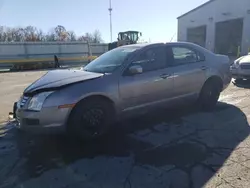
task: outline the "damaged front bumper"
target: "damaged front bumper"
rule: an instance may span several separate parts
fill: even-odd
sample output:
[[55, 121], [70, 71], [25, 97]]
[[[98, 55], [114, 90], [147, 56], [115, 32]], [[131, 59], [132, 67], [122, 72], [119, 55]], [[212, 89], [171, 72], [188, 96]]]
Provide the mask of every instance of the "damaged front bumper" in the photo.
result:
[[16, 117], [17, 103], [16, 101], [13, 105], [13, 111], [11, 112], [9, 112], [9, 119], [15, 119]]
[[13, 112], [9, 112], [9, 118], [13, 118], [16, 120], [16, 124], [15, 124], [18, 129], [23, 130], [30, 133], [41, 134], [51, 134], [64, 133], [66, 130], [66, 126], [67, 118], [71, 110], [66, 108], [62, 109], [58, 109], [57, 107], [52, 107], [44, 108], [40, 111], [39, 112], [35, 111], [33, 111], [18, 107], [17, 103], [16, 101], [13, 105]]

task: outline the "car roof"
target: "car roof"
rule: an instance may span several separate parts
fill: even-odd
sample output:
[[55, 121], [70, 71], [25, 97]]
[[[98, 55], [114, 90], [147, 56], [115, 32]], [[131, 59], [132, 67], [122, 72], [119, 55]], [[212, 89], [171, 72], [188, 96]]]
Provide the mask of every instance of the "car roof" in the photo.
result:
[[190, 47], [200, 51], [204, 53], [214, 54], [212, 53], [214, 52], [209, 51], [209, 50], [194, 43], [188, 42], [169, 42], [165, 43], [142, 43], [127, 45], [121, 46], [117, 48], [124, 48], [122, 49], [129, 48], [135, 48], [140, 49], [146, 47], [160, 46], [167, 45], [181, 45]]
[[203, 52], [203, 53], [214, 54], [213, 52], [197, 44], [189, 42], [169, 42], [165, 44], [169, 44], [182, 45], [190, 47]]
[[191, 46], [200, 47], [199, 45], [189, 42], [169, 42], [165, 43], [161, 42], [163, 43], [141, 43], [126, 45], [119, 47], [120, 48], [128, 48], [133, 47], [142, 48], [148, 46], [153, 46], [162, 45], [167, 44], [165, 45], [169, 44], [182, 45], [186, 45]]
[[181, 42], [183, 41], [179, 42], [168, 42], [165, 44], [171, 44], [182, 45], [186, 45], [199, 46], [197, 44], [189, 42], [183, 42], [185, 41]]
[[139, 44], [135, 44], [125, 45], [118, 48], [132, 48], [130, 47], [134, 48], [132, 47], [138, 48], [142, 48], [147, 46], [158, 45], [162, 45], [165, 43], [137, 43]]

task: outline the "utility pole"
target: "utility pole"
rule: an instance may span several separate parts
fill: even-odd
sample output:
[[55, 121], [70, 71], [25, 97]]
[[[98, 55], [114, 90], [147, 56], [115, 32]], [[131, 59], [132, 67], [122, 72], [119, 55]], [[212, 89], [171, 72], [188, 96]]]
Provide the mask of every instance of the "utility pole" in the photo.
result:
[[110, 19], [110, 39], [112, 43], [112, 9], [113, 11], [111, 4], [111, 0], [109, 0], [109, 10], [108, 8]]

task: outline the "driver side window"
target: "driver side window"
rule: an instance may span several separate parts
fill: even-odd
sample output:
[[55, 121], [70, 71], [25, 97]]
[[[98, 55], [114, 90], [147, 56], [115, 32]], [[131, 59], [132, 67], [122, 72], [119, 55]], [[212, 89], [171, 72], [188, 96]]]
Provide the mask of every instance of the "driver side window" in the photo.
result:
[[134, 60], [132, 65], [139, 65], [143, 68], [143, 72], [147, 72], [156, 70], [161, 69], [166, 67], [166, 62], [164, 58], [164, 48], [162, 47], [155, 47], [157, 48], [152, 48], [147, 50], [143, 52], [137, 57]]

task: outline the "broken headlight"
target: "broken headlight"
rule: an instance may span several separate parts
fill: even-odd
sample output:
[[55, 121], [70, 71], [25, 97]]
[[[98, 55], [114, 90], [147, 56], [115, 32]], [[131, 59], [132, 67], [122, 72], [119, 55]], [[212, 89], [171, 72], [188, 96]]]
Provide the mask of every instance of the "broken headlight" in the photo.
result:
[[49, 95], [53, 93], [53, 91], [49, 91], [51, 92], [44, 92], [37, 94], [31, 98], [30, 102], [29, 100], [28, 108], [29, 110], [40, 111], [42, 108], [44, 102]]

